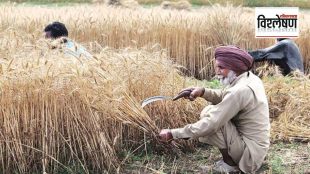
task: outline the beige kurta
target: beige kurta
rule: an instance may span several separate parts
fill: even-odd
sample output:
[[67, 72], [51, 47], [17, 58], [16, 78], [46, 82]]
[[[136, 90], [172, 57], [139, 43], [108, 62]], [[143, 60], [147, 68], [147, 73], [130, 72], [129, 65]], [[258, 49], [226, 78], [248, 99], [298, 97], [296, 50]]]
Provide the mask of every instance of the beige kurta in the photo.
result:
[[243, 172], [253, 172], [259, 169], [266, 155], [270, 143], [269, 138], [270, 130], [269, 113], [268, 104], [264, 88], [261, 80], [256, 76], [250, 72], [245, 72], [237, 77], [232, 83], [232, 84], [223, 90], [216, 90], [206, 89], [203, 98], [209, 101], [213, 104], [206, 107], [201, 113], [201, 119], [195, 123], [184, 126], [186, 127], [171, 130], [172, 134], [174, 138], [199, 138], [199, 140], [222, 148], [228, 149], [230, 155]]

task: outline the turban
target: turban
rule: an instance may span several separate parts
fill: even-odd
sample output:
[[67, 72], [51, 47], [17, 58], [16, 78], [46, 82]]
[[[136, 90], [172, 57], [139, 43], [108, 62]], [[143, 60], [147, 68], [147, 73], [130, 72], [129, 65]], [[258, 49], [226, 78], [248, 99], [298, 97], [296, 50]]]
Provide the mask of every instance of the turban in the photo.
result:
[[226, 69], [229, 69], [235, 72], [240, 74], [244, 72], [249, 71], [252, 67], [253, 62], [254, 60], [251, 55], [250, 55], [245, 51], [237, 47], [233, 46], [221, 46], [215, 49], [215, 59], [218, 61], [219, 65], [220, 66]]

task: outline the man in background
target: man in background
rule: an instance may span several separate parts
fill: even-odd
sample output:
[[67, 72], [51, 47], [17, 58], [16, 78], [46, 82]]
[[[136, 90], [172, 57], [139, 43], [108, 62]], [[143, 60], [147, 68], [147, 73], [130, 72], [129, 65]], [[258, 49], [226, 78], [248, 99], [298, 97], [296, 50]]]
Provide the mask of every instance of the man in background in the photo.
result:
[[253, 57], [255, 62], [258, 62], [266, 60], [279, 66], [281, 71], [284, 76], [289, 74], [293, 71], [297, 70], [303, 73], [304, 73], [304, 70], [302, 57], [300, 51], [298, 47], [294, 42], [293, 40], [286, 38], [278, 38], [276, 44], [270, 47], [263, 49], [259, 49], [255, 51], [250, 51], [249, 54]]
[[80, 45], [77, 44], [68, 38], [68, 31], [66, 27], [63, 23], [58, 22], [54, 22], [52, 23], [47, 25], [44, 30], [46, 39], [51, 39], [53, 40], [52, 47], [54, 49], [58, 47], [61, 47], [61, 49], [64, 45], [64, 52], [66, 55], [70, 55], [75, 57], [78, 58], [82, 56], [83, 55], [89, 58], [93, 57], [92, 56], [85, 48]]

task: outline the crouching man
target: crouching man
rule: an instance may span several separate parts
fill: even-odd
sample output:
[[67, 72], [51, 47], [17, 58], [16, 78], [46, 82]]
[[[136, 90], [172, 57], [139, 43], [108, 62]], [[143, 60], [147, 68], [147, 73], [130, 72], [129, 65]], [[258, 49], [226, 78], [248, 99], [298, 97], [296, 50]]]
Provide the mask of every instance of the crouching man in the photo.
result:
[[221, 90], [214, 90], [206, 88], [198, 87], [184, 89], [180, 93], [186, 91], [190, 91], [186, 98], [192, 101], [198, 97], [202, 97], [213, 104], [203, 108], [200, 117], [201, 119], [195, 123], [186, 125], [182, 128], [170, 129], [162, 129], [159, 135], [162, 141], [168, 141], [173, 139], [186, 138], [199, 138], [199, 141], [205, 143], [218, 147], [222, 155], [223, 159], [215, 163], [213, 171], [228, 173], [241, 171], [246, 173], [258, 171], [267, 153], [270, 143], [269, 137], [270, 131], [269, 113], [268, 104], [263, 84], [257, 76], [250, 72], [253, 62], [253, 58], [245, 51], [234, 46], [222, 46], [215, 49], [215, 69], [218, 77], [225, 88]]
[[44, 35], [46, 39], [50, 39], [53, 41], [52, 44], [52, 48], [54, 49], [58, 47], [62, 48], [63, 46], [65, 55], [74, 56], [72, 57], [78, 58], [82, 56], [84, 56], [87, 58], [92, 58], [92, 55], [82, 46], [76, 43], [70, 39], [68, 37], [68, 31], [65, 25], [65, 24], [57, 21], [47, 25], [44, 30]]

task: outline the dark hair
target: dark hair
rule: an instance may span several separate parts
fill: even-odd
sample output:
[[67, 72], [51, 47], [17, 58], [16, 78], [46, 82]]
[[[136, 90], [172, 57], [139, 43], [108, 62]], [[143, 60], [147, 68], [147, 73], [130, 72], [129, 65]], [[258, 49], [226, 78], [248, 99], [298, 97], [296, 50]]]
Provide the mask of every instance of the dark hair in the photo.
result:
[[51, 37], [55, 39], [61, 37], [67, 37], [68, 35], [68, 31], [64, 24], [59, 22], [53, 22], [53, 23], [46, 26], [44, 30], [44, 32], [51, 32]]
[[277, 38], [278, 43], [279, 42], [283, 40], [287, 39], [289, 38]]

